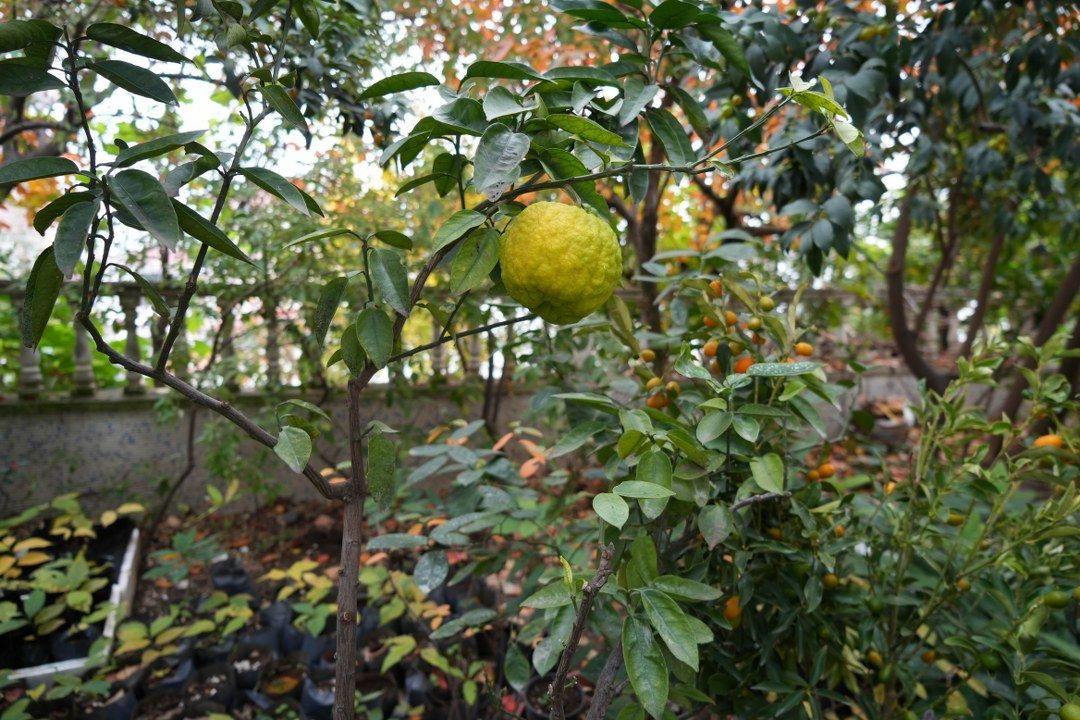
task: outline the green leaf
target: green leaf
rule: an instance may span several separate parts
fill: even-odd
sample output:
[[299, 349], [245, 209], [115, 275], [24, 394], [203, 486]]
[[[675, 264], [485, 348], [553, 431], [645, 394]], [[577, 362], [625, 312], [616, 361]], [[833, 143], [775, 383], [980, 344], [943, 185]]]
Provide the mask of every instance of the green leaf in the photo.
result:
[[760, 424], [756, 418], [740, 414], [735, 414], [732, 419], [732, 425], [735, 433], [748, 442], [752, 443], [756, 442], [760, 434]]
[[428, 595], [445, 581], [449, 573], [449, 565], [446, 550], [437, 549], [424, 553], [419, 559], [413, 571], [413, 578], [419, 589]]
[[504, 62], [481, 60], [470, 65], [466, 70], [465, 79], [474, 78], [487, 78], [521, 80], [543, 80], [544, 76], [523, 63], [513, 62]]
[[304, 410], [320, 417], [329, 423], [333, 422], [329, 414], [317, 405], [313, 403], [296, 398], [291, 398], [280, 403], [279, 408], [282, 406], [291, 406]]
[[432, 74], [425, 72], [405, 72], [385, 78], [376, 82], [370, 86], [359, 95], [358, 99], [362, 100], [429, 86], [440, 85], [439, 80]]
[[428, 537], [406, 533], [389, 533], [377, 537], [368, 542], [366, 549], [370, 551], [405, 549], [409, 549], [427, 546], [428, 542]]
[[653, 634], [652, 630], [646, 622], [634, 615], [626, 617], [622, 632], [622, 649], [624, 662], [631, 685], [638, 700], [650, 716], [659, 720], [663, 717], [669, 691], [668, 667], [662, 651]]
[[461, 243], [451, 265], [451, 294], [460, 295], [483, 284], [499, 260], [499, 232], [492, 228], [486, 228], [480, 232], [473, 233]]
[[346, 228], [328, 228], [321, 230], [313, 231], [287, 243], [284, 247], [288, 248], [322, 239], [325, 239], [347, 234], [356, 234]]
[[617, 485], [613, 488], [613, 492], [624, 497], [643, 499], [656, 499], [672, 497], [675, 493], [668, 488], [649, 482], [644, 482], [636, 481], [625, 481]]
[[48, 90], [59, 90], [67, 87], [63, 82], [41, 68], [25, 64], [22, 58], [16, 58], [11, 60], [0, 62], [0, 95], [23, 97], [33, 93]]
[[35, 212], [33, 227], [43, 236], [53, 222], [71, 207], [77, 204], [90, 201], [96, 197], [95, 193], [88, 191], [67, 192]]
[[222, 230], [195, 211], [177, 200], [172, 198], [172, 204], [180, 227], [186, 234], [224, 254], [254, 266], [255, 264]]
[[652, 581], [651, 586], [678, 600], [690, 602], [697, 601], [713, 601], [719, 599], [722, 595], [722, 591], [709, 585], [682, 577], [671, 575], [661, 575]]
[[521, 602], [521, 607], [540, 609], [556, 608], [571, 604], [572, 600], [565, 584], [561, 579], [538, 590]]
[[28, 20], [11, 20], [0, 24], [0, 53], [24, 49], [35, 43], [49, 43], [59, 38], [61, 34], [61, 30], [47, 21], [39, 19], [32, 19]]
[[305, 28], [313, 38], [317, 39], [319, 35], [320, 21], [320, 17], [317, 3], [313, 0], [298, 0], [293, 6], [295, 11]]
[[284, 86], [278, 83], [270, 83], [259, 87], [260, 91], [269, 104], [285, 121], [305, 134], [310, 133], [307, 123], [299, 108]]
[[643, 109], [647, 107], [656, 96], [660, 87], [654, 84], [645, 85], [640, 78], [634, 76], [626, 81], [624, 88], [624, 99], [618, 115], [618, 123], [621, 127], [636, 119]]
[[631, 588], [647, 585], [658, 576], [658, 560], [655, 546], [650, 536], [645, 533], [635, 538], [629, 549], [630, 559], [626, 566], [627, 579]]
[[695, 21], [701, 13], [699, 7], [681, 0], [665, 0], [652, 11], [648, 17], [650, 24], [657, 28], [666, 29], [675, 29], [687, 26]]
[[704, 444], [708, 443], [724, 434], [732, 424], [733, 416], [731, 412], [710, 412], [703, 417], [696, 427], [696, 436], [699, 442]]
[[485, 195], [489, 200], [493, 200], [512, 185], [520, 175], [520, 164], [529, 150], [530, 140], [528, 135], [511, 131], [507, 126], [501, 123], [495, 123], [488, 127], [479, 141], [474, 159], [474, 173], [472, 179], [472, 185], [476, 191]]
[[629, 517], [629, 506], [623, 498], [613, 493], [600, 493], [593, 497], [592, 506], [599, 517], [609, 524], [621, 529]]
[[77, 165], [68, 158], [56, 157], [38, 157], [15, 160], [0, 166], [0, 185], [14, 184], [37, 179], [53, 177], [76, 173], [80, 170]]
[[132, 215], [145, 230], [171, 250], [175, 249], [180, 237], [180, 227], [175, 209], [165, 190], [156, 178], [141, 170], [135, 169], [127, 169], [118, 173], [107, 182], [112, 196], [118, 201], [122, 208]]
[[274, 447], [275, 452], [295, 473], [302, 473], [306, 466], [312, 450], [311, 438], [304, 430], [291, 426], [285, 426], [280, 430], [277, 442]]
[[312, 330], [317, 343], [321, 346], [324, 344], [326, 334], [346, 289], [349, 280], [347, 276], [341, 276], [332, 279], [325, 284], [321, 290], [314, 316]]
[[87, 36], [92, 40], [124, 50], [131, 53], [152, 59], [168, 62], [182, 63], [191, 61], [186, 57], [175, 50], [171, 46], [137, 32], [125, 25], [104, 22], [91, 24], [86, 30]]
[[[659, 451], [653, 451], [644, 455], [640, 460], [636, 469], [636, 480], [647, 483], [653, 483], [670, 490], [672, 485], [672, 464], [666, 453]], [[667, 506], [667, 498], [660, 499], [644, 499], [639, 502], [644, 516], [650, 520], [658, 518]]]
[[385, 674], [390, 669], [413, 651], [416, 646], [416, 639], [410, 635], [401, 635], [388, 639], [386, 642], [388, 649], [381, 666], [380, 673]]
[[263, 190], [275, 196], [305, 215], [310, 215], [311, 212], [303, 194], [297, 187], [276, 172], [264, 168], [248, 167], [239, 169], [242, 175]]
[[39, 255], [34, 264], [25, 287], [20, 328], [23, 345], [31, 348], [36, 347], [41, 338], [60, 292], [63, 280], [63, 276], [57, 265], [54, 255], [54, 249], [50, 246]]
[[434, 253], [453, 243], [469, 231], [483, 224], [486, 220], [486, 216], [481, 213], [471, 210], [459, 210], [449, 217], [437, 230], [432, 240]]
[[734, 524], [730, 510], [724, 505], [711, 505], [704, 508], [699, 512], [697, 520], [698, 527], [711, 550], [730, 536]]
[[171, 317], [171, 312], [165, 300], [158, 290], [148, 281], [143, 276], [127, 266], [116, 263], [109, 263], [112, 265], [128, 273], [135, 280], [143, 294], [147, 297], [156, 313], [165, 318]]
[[381, 230], [375, 232], [372, 236], [394, 247], [407, 250], [412, 249], [413, 244], [410, 238], [403, 233], [391, 230]]
[[504, 675], [508, 683], [519, 692], [523, 692], [531, 677], [531, 668], [527, 660], [516, 642], [512, 641], [508, 645], [503, 665]]
[[349, 369], [352, 375], [356, 375], [360, 373], [367, 361], [367, 357], [360, 343], [356, 324], [348, 326], [342, 336], [340, 346], [341, 358]]
[[100, 205], [100, 201], [96, 199], [92, 201], [74, 204], [65, 211], [60, 221], [53, 244], [57, 266], [65, 277], [71, 278], [75, 267], [85, 248], [91, 225]]
[[499, 118], [514, 115], [534, 109], [537, 104], [523, 105], [520, 99], [504, 87], [496, 85], [485, 94], [482, 105], [486, 119], [490, 121]]
[[116, 158], [115, 163], [116, 167], [126, 167], [142, 160], [168, 153], [196, 140], [204, 134], [206, 130], [199, 130], [160, 137], [149, 141], [121, 149]]
[[[547, 148], [542, 151], [540, 159], [545, 169], [553, 179], [567, 179], [587, 174], [588, 170], [581, 160], [568, 151], [558, 148]], [[594, 181], [580, 181], [571, 183], [571, 187], [581, 200], [597, 211], [600, 216], [606, 219], [611, 217], [606, 199], [598, 192]]]
[[813, 372], [818, 368], [816, 363], [804, 361], [787, 363], [757, 363], [753, 365], [748, 369], [746, 375], [754, 377], [785, 377], [801, 375]]
[[402, 315], [407, 315], [410, 309], [409, 293], [407, 273], [399, 253], [389, 249], [378, 248], [370, 251], [370, 270], [372, 274], [372, 280], [384, 300], [396, 311]]
[[709, 40], [727, 61], [730, 66], [735, 68], [748, 78], [753, 76], [744, 50], [734, 35], [723, 27], [719, 19], [711, 15], [703, 15], [701, 20], [696, 26], [702, 36]]
[[646, 116], [649, 124], [653, 131], [660, 140], [669, 160], [673, 165], [682, 166], [691, 165], [696, 159], [696, 154], [684, 129], [671, 113], [662, 108], [647, 111]]
[[779, 493], [784, 491], [784, 467], [783, 460], [775, 453], [768, 453], [762, 456], [751, 458], [750, 467], [755, 482], [763, 491]]
[[366, 308], [360, 314], [356, 323], [356, 331], [360, 345], [376, 367], [381, 368], [385, 366], [392, 352], [393, 340], [393, 323], [385, 312], [377, 308]]
[[679, 605], [662, 591], [650, 588], [641, 588], [640, 594], [645, 612], [651, 625], [658, 633], [672, 655], [695, 670], [698, 670], [698, 649], [690, 624]]
[[580, 116], [564, 114], [553, 114], [544, 118], [549, 124], [566, 131], [583, 140], [619, 147], [629, 147], [618, 134], [604, 128], [593, 120]]
[[365, 468], [369, 492], [379, 507], [385, 510], [389, 507], [394, 495], [397, 464], [397, 445], [383, 433], [377, 431], [367, 442], [367, 462]]
[[179, 101], [168, 85], [155, 73], [127, 62], [116, 60], [102, 60], [88, 63], [88, 67], [117, 86], [134, 94], [149, 98], [170, 105], [178, 105]]

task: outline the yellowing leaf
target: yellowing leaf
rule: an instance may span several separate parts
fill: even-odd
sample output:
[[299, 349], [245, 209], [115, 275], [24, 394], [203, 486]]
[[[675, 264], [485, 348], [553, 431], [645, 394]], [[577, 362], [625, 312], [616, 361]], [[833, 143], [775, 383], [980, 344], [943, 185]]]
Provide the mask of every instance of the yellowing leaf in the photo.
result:
[[100, 517], [100, 524], [104, 527], [108, 527], [114, 523], [115, 523], [118, 518], [118, 514], [112, 510], [105, 510]]
[[123, 515], [132, 514], [145, 512], [145, 508], [139, 503], [129, 502], [131, 503], [125, 503], [116, 509], [116, 514]]
[[18, 560], [18, 564], [23, 567], [37, 565], [47, 562], [51, 559], [51, 556], [45, 553], [36, 551], [33, 551], [21, 556]]
[[44, 538], [34, 537], [29, 537], [15, 544], [13, 550], [15, 553], [19, 553], [31, 550], [36, 550], [52, 546], [52, 543]]

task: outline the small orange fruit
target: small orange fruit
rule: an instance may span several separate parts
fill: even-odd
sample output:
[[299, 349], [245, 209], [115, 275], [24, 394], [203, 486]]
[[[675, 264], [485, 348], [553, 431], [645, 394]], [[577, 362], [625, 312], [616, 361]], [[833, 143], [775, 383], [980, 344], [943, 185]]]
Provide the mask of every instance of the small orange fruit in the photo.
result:
[[936, 652], [933, 650], [926, 650], [921, 654], [921, 658], [925, 663], [929, 664], [934, 662], [936, 658]]
[[731, 622], [736, 622], [741, 618], [742, 610], [740, 606], [740, 596], [736, 594], [731, 596], [726, 602], [723, 613], [725, 618]]
[[720, 297], [723, 292], [723, 286], [722, 281], [718, 279], [713, 279], [709, 284], [710, 289], [712, 293], [715, 297]]
[[892, 494], [896, 488], [896, 483], [891, 481], [886, 483], [884, 487], [884, 491], [886, 495]]
[[673, 380], [668, 382], [665, 387], [668, 393], [675, 395], [679, 394], [681, 391], [681, 387], [678, 382]]
[[846, 533], [846, 528], [842, 525], [836, 525], [834, 528], [834, 533], [837, 538], [843, 538]]
[[780, 540], [782, 536], [782, 533], [780, 529], [776, 527], [768, 528], [768, 534], [775, 540]]
[[965, 516], [959, 513], [950, 513], [947, 519], [947, 523], [951, 526], [958, 527], [964, 524], [966, 520]]
[[707, 315], [703, 317], [703, 323], [705, 327], [712, 328], [718, 327], [719, 323], [716, 319], [711, 316]]
[[747, 328], [756, 331], [762, 327], [763, 323], [761, 318], [755, 316], [750, 319], [747, 323]]
[[1063, 448], [1063, 439], [1061, 436], [1054, 434], [1049, 434], [1038, 437], [1034, 442], [1034, 448], [1040, 448], [1051, 447], [1059, 449]]
[[884, 659], [878, 651], [874, 649], [869, 650], [866, 656], [868, 661], [876, 666], [880, 667], [884, 664]]
[[705, 356], [710, 358], [715, 357], [720, 343], [716, 340], [709, 340], [704, 344], [703, 348], [703, 352]]
[[736, 361], [734, 365], [733, 370], [735, 373], [744, 374], [755, 362], [751, 356], [745, 356]]
[[970, 589], [971, 585], [970, 581], [965, 578], [960, 578], [955, 584], [956, 589], [962, 592]]
[[740, 354], [745, 350], [745, 346], [739, 342], [732, 341], [728, 343], [728, 348], [731, 355], [736, 356]]
[[649, 397], [647, 401], [647, 406], [650, 408], [659, 410], [668, 406], [669, 402], [668, 398], [662, 394], [657, 394]]
[[644, 362], [650, 363], [656, 360], [656, 353], [651, 349], [646, 348], [642, 350], [639, 356], [640, 360]]
[[810, 357], [813, 353], [813, 346], [806, 342], [800, 342], [795, 344], [794, 348], [797, 355], [804, 357]]
[[833, 464], [829, 462], [824, 462], [818, 468], [818, 472], [822, 480], [823, 479], [827, 479], [833, 477], [835, 474], [835, 469]]
[[832, 589], [836, 588], [839, 584], [839, 580], [838, 576], [832, 573], [826, 573], [822, 578], [822, 585], [827, 589]]
[[721, 370], [719, 363], [716, 359], [712, 359], [709, 364], [709, 368], [711, 372], [715, 373], [719, 373]]
[[737, 318], [736, 314], [732, 311], [729, 310], [724, 312], [725, 318], [725, 322], [727, 326], [734, 326], [737, 322]]
[[663, 382], [661, 378], [654, 376], [647, 381], [645, 385], [646, 390], [651, 391], [655, 389], [660, 386]]
[[752, 342], [757, 345], [762, 345], [767, 342], [766, 338], [762, 336], [755, 332], [753, 332], [751, 338]]
[[771, 297], [767, 296], [762, 296], [759, 301], [759, 305], [761, 309], [768, 312], [774, 309], [776, 305], [775, 301]]
[[818, 470], [814, 469], [807, 472], [807, 479], [812, 482], [816, 482], [816, 481], [820, 480], [820, 474]]

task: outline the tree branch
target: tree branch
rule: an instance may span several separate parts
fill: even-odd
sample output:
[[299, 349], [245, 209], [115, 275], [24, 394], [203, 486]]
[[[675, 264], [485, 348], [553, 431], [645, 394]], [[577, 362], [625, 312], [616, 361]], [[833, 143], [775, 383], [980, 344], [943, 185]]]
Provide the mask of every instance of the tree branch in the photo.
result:
[[456, 338], [466, 337], [484, 333], [497, 328], [537, 318], [536, 314], [530, 313], [525, 315], [500, 321], [443, 337], [438, 340], [419, 346], [390, 357], [388, 363], [395, 362], [431, 349], [452, 341]]
[[620, 691], [621, 687], [615, 683], [615, 678], [621, 669], [623, 660], [621, 637], [613, 645], [599, 675], [594, 694], [585, 720], [603, 720], [611, 704]]
[[552, 720], [565, 720], [562, 692], [572, 657], [576, 651], [590, 611], [596, 596], [614, 571], [612, 560], [614, 553], [614, 544], [609, 544], [601, 550], [600, 561], [595, 574], [591, 580], [586, 583], [582, 591], [582, 598], [578, 606], [576, 618], [567, 643], [563, 651], [553, 681], [548, 689], [552, 700]]
[[729, 510], [735, 511], [745, 507], [763, 502], [787, 498], [791, 496], [791, 492], [785, 491], [783, 492], [771, 492], [750, 496], [732, 504]]
[[988, 308], [990, 292], [993, 286], [997, 267], [1006, 237], [1006, 232], [1001, 230], [995, 238], [990, 248], [982, 273], [976, 297], [976, 307], [968, 325], [967, 335], [959, 352], [960, 357], [966, 358], [970, 357], [975, 340], [982, 326]]

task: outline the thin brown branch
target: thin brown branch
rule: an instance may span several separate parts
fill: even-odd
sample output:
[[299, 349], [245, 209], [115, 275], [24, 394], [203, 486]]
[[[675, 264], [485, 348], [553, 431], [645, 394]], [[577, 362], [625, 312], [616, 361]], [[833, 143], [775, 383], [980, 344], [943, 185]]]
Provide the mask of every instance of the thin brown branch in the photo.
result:
[[998, 264], [1007, 233], [1001, 230], [995, 238], [991, 246], [984, 266], [976, 296], [976, 305], [975, 310], [969, 321], [967, 332], [964, 342], [959, 352], [960, 357], [969, 358], [976, 339], [982, 327], [988, 307], [990, 293], [993, 287]]
[[595, 598], [614, 571], [612, 561], [614, 553], [614, 544], [609, 544], [602, 549], [599, 564], [593, 578], [584, 585], [582, 592], [582, 597], [578, 605], [576, 618], [566, 645], [563, 651], [553, 680], [549, 688], [552, 706], [552, 719], [557, 720], [565, 720], [563, 704], [563, 689], [571, 660], [576, 651]]
[[434, 348], [452, 341], [456, 338], [461, 338], [484, 333], [491, 330], [537, 318], [535, 314], [529, 313], [524, 315], [500, 321], [442, 337], [438, 340], [419, 346], [390, 357], [387, 363], [392, 363]]
[[606, 715], [608, 709], [621, 688], [619, 684], [615, 683], [615, 679], [623, 664], [621, 637], [613, 645], [599, 675], [588, 713], [585, 720], [602, 720]]
[[750, 496], [732, 504], [729, 510], [735, 511], [748, 506], [769, 501], [787, 498], [791, 496], [791, 492], [784, 491], [782, 492], [771, 492]]

